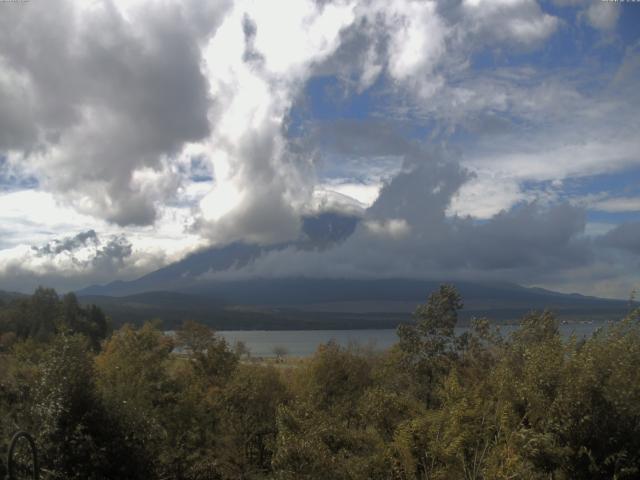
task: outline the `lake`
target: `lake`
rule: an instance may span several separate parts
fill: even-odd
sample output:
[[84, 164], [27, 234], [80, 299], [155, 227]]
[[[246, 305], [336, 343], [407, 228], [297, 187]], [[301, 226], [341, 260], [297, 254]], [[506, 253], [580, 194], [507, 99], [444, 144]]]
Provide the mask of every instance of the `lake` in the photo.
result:
[[[287, 351], [289, 356], [300, 357], [312, 355], [320, 344], [333, 340], [344, 346], [354, 343], [365, 346], [371, 346], [376, 349], [386, 349], [398, 341], [395, 329], [373, 329], [369, 330], [300, 330], [284, 331], [280, 330], [270, 331], [255, 330], [239, 331], [218, 331], [217, 333], [226, 339], [232, 345], [238, 341], [244, 342], [254, 357], [269, 357], [274, 356], [273, 351], [275, 347], [284, 347]], [[591, 323], [573, 323], [560, 325], [560, 330], [564, 337], [568, 337], [573, 334], [581, 338], [588, 337], [598, 328], [606, 324], [602, 322], [595, 322]], [[504, 335], [508, 335], [518, 327], [513, 325], [503, 325], [499, 327]], [[457, 327], [456, 331], [459, 335], [468, 329], [464, 327]]]

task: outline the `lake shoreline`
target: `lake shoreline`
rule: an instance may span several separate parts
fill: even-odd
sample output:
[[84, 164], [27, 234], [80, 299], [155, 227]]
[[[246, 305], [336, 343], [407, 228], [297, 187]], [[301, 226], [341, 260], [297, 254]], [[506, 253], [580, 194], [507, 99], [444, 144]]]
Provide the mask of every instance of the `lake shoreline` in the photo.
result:
[[[316, 351], [319, 345], [324, 344], [332, 340], [343, 346], [354, 344], [380, 351], [389, 348], [398, 341], [396, 328], [384, 329], [353, 329], [295, 330], [219, 330], [215, 332], [223, 338], [232, 346], [241, 341], [248, 349], [252, 357], [267, 358], [276, 358], [275, 349], [284, 349], [287, 357], [309, 357]], [[605, 326], [610, 322], [602, 321], [587, 321], [569, 322], [565, 321], [559, 325], [560, 333], [566, 338], [575, 335], [580, 338], [585, 338], [592, 335], [597, 329]], [[491, 324], [505, 336], [509, 335], [518, 328], [519, 324]], [[460, 335], [470, 329], [469, 325], [456, 326], [456, 334]], [[173, 336], [173, 331], [164, 332]]]

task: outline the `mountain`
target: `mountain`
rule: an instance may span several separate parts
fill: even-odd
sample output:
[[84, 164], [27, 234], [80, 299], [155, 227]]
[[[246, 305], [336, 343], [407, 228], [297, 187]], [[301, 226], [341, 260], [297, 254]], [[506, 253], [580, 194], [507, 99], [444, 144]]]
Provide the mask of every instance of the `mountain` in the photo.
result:
[[127, 321], [138, 323], [153, 318], [161, 319], [167, 328], [174, 328], [187, 319], [197, 320], [219, 329], [265, 328], [269, 329], [336, 328], [391, 328], [411, 319], [410, 313], [443, 283], [454, 283], [464, 299], [463, 322], [482, 315], [500, 322], [513, 322], [532, 310], [552, 309], [564, 320], [618, 319], [629, 311], [628, 302], [555, 292], [539, 288], [528, 288], [509, 283], [417, 280], [399, 278], [391, 279], [295, 278], [256, 278], [228, 281], [207, 279], [207, 273], [227, 271], [245, 266], [267, 253], [287, 248], [302, 250], [322, 250], [344, 241], [356, 228], [359, 218], [332, 213], [304, 218], [303, 233], [297, 241], [268, 246], [259, 246], [238, 242], [197, 252], [179, 261], [132, 281], [91, 286], [77, 292], [82, 302], [99, 304], [118, 324]]
[[[217, 329], [295, 329], [394, 328], [400, 323], [409, 321], [416, 306], [425, 302], [429, 293], [437, 289], [442, 282], [401, 279], [369, 280], [337, 279], [283, 278], [217, 282], [206, 282], [186, 291], [155, 291], [123, 296], [90, 295], [80, 294], [82, 303], [95, 303], [105, 310], [117, 323], [129, 322], [138, 323], [154, 318], [162, 320], [166, 328], [175, 328], [187, 318], [208, 324]], [[454, 282], [463, 298], [465, 306], [460, 316], [463, 323], [474, 317], [486, 317], [498, 322], [514, 323], [531, 310], [551, 309], [564, 321], [619, 319], [629, 311], [629, 302], [547, 291], [504, 283], [491, 283]]]
[[21, 293], [4, 291], [0, 290], [0, 305], [4, 304], [2, 303], [7, 303], [13, 300], [26, 297], [26, 295]]
[[208, 273], [219, 272], [246, 266], [261, 256], [270, 252], [291, 248], [302, 250], [323, 250], [343, 241], [353, 233], [359, 221], [359, 217], [335, 213], [324, 213], [314, 216], [303, 217], [301, 238], [296, 241], [267, 246], [262, 246], [237, 242], [221, 247], [216, 247], [196, 252], [177, 262], [129, 282], [118, 281], [103, 285], [94, 285], [78, 291], [79, 295], [95, 295], [124, 296], [151, 291], [187, 291], [196, 288], [202, 283], [198, 278]]

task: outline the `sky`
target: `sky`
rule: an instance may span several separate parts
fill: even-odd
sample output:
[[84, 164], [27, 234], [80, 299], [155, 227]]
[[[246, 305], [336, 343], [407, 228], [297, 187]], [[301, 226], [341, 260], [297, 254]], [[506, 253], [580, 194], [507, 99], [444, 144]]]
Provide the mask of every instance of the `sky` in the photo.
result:
[[303, 218], [327, 212], [359, 217], [355, 232], [340, 245], [319, 251], [279, 248], [232, 275], [369, 278], [392, 277], [500, 281], [626, 299], [640, 282], [640, 3], [591, 0], [279, 0], [275, 2], [260, 0], [32, 0], [0, 3], [0, 289], [29, 291], [41, 283], [64, 291], [98, 283], [133, 279], [200, 250], [240, 242], [270, 245], [299, 240]]

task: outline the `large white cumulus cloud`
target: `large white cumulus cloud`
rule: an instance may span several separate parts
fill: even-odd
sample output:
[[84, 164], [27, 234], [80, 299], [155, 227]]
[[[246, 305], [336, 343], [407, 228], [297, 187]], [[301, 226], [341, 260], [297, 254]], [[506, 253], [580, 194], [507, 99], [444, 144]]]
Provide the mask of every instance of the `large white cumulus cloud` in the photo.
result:
[[307, 152], [295, 151], [284, 136], [284, 121], [296, 93], [307, 79], [314, 64], [324, 59], [337, 48], [341, 30], [354, 21], [354, 4], [342, 3], [320, 5], [312, 1], [289, 1], [279, 3], [283, 16], [273, 15], [273, 6], [266, 2], [238, 2], [204, 50], [211, 95], [216, 101], [212, 114], [212, 133], [208, 141], [207, 154], [213, 165], [215, 181], [212, 191], [201, 201], [202, 214], [199, 226], [215, 241], [241, 239], [260, 242], [276, 241], [296, 237], [299, 227], [299, 215], [303, 205], [309, 201], [313, 183], [312, 156]]
[[[157, 206], [177, 189], [176, 169], [171, 160], [186, 142], [200, 140], [209, 134], [207, 81], [200, 68], [201, 60], [199, 41], [202, 31], [192, 21], [197, 3], [159, 2], [78, 2], [55, 0], [47, 3], [32, 2], [21, 8], [3, 9], [0, 38], [0, 104], [9, 103], [18, 96], [22, 106], [15, 116], [3, 114], [4, 121], [23, 134], [2, 139], [0, 149], [7, 153], [9, 161], [36, 175], [42, 187], [55, 193], [80, 211], [123, 225], [152, 223], [156, 217]], [[209, 15], [209, 20], [214, 28], [218, 17]]]

